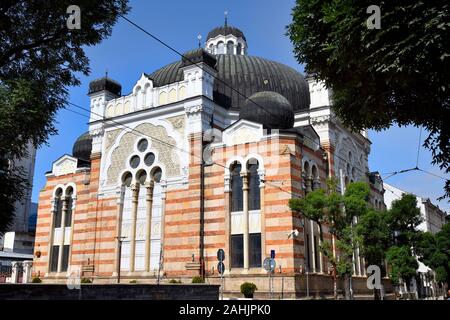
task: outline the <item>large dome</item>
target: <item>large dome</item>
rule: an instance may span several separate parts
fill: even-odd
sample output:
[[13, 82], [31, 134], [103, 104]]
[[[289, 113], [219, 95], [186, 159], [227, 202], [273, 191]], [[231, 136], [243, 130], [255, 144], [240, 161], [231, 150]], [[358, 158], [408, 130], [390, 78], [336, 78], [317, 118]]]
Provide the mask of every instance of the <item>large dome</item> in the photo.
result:
[[76, 141], [73, 146], [72, 153], [73, 156], [79, 159], [86, 160], [90, 160], [91, 153], [92, 149], [92, 138], [89, 133], [90, 132], [85, 132], [85, 133], [78, 137]]
[[[283, 64], [258, 57], [242, 55], [219, 54], [215, 56], [217, 60], [216, 68], [218, 72], [218, 78], [223, 81], [214, 80], [214, 101], [225, 108], [239, 110], [248, 97], [258, 92], [265, 91], [272, 91], [280, 94], [286, 98], [292, 106], [295, 112], [309, 108], [310, 102], [309, 87], [302, 74], [291, 68]], [[154, 80], [155, 86], [163, 86], [167, 84], [183, 80], [182, 61], [178, 61], [161, 68], [148, 76]], [[230, 86], [240, 92], [239, 93], [231, 89]]]
[[251, 121], [263, 124], [266, 128], [275, 129], [289, 129], [293, 127], [294, 123], [294, 116], [293, 107], [286, 98], [276, 92], [268, 91], [264, 91], [253, 94], [245, 103], [241, 108], [240, 113], [240, 118]]

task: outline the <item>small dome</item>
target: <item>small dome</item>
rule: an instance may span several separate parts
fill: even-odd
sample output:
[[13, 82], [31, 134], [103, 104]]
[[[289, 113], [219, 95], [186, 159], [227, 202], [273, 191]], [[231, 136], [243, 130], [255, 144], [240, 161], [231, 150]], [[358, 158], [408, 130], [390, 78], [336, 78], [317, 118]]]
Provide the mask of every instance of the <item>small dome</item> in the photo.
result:
[[207, 37], [207, 41], [216, 37], [220, 35], [225, 36], [229, 35], [233, 35], [238, 38], [242, 38], [245, 42], [247, 40], [246, 39], [242, 31], [235, 27], [226, 25], [214, 28], [213, 30], [209, 32]]
[[91, 153], [92, 149], [92, 138], [89, 133], [90, 132], [85, 132], [85, 133], [78, 137], [78, 138], [74, 144], [73, 147], [72, 151], [72, 155], [76, 158], [84, 160], [90, 160]]
[[254, 94], [246, 100], [240, 111], [240, 118], [262, 124], [267, 128], [274, 129], [288, 129], [293, 127], [294, 123], [294, 111], [292, 106], [286, 98], [280, 94], [272, 91], [263, 91]]
[[190, 65], [200, 63], [202, 62], [210, 66], [211, 68], [215, 68], [217, 61], [215, 57], [202, 48], [198, 48], [187, 52], [183, 54], [181, 67], [189, 66]]
[[116, 81], [105, 76], [101, 78], [94, 80], [89, 83], [89, 90], [88, 94], [93, 94], [91, 93], [99, 92], [105, 90], [110, 92], [118, 96], [122, 95], [121, 94], [121, 84]]

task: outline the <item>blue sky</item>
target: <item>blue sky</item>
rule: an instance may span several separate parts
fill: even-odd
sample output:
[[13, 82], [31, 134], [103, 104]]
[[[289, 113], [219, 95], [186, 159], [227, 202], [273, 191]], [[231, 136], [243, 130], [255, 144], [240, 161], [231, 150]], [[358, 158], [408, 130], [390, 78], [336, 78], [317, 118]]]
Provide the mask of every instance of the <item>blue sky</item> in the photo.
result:
[[[291, 44], [285, 34], [285, 27], [291, 20], [290, 13], [295, 1], [291, 0], [276, 1], [272, 0], [202, 0], [188, 1], [176, 0], [154, 1], [135, 0], [131, 2], [132, 10], [127, 17], [140, 25], [180, 51], [185, 52], [198, 46], [197, 34], [202, 34], [204, 41], [209, 30], [224, 23], [224, 10], [229, 11], [229, 24], [238, 27], [245, 33], [248, 43], [250, 55], [260, 56], [283, 63], [303, 73], [303, 66], [299, 65], [293, 56]], [[109, 76], [122, 84], [122, 94], [128, 94], [143, 71], [149, 73], [169, 63], [180, 59], [177, 55], [135, 28], [121, 18], [114, 28], [111, 37], [94, 47], [87, 48], [86, 52], [90, 60], [91, 75], [87, 77], [81, 76], [81, 86], [70, 88], [70, 101], [89, 108], [89, 99], [87, 95], [89, 82], [104, 75], [107, 69]], [[415, 166], [419, 132], [418, 128], [411, 127], [403, 128], [394, 127], [380, 133], [371, 131], [372, 148], [369, 163], [371, 170], [376, 170], [383, 174]], [[71, 154], [73, 143], [77, 137], [87, 130], [87, 118], [73, 113], [67, 110], [60, 110], [56, 119], [59, 133], [48, 140], [48, 145], [42, 146], [37, 153], [32, 200], [37, 202], [38, 194], [45, 184], [45, 173], [51, 169], [51, 163], [64, 154]], [[407, 191], [426, 197], [430, 197], [433, 201], [442, 194], [444, 180], [417, 171], [390, 177], [387, 182]], [[422, 148], [419, 164], [421, 168], [443, 176], [438, 168], [430, 165], [432, 153]], [[445, 201], [440, 201], [439, 206], [449, 211], [450, 205]]]

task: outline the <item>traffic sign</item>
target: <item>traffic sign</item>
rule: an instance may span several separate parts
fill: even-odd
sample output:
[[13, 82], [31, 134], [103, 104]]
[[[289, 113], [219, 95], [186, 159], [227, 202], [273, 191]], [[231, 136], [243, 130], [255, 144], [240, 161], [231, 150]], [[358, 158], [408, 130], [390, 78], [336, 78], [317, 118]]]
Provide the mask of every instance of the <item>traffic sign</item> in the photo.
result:
[[222, 262], [218, 262], [217, 268], [219, 273], [222, 274], [224, 273], [225, 269], [224, 263]]
[[271, 257], [270, 255], [271, 259], [275, 259], [275, 250], [271, 250]]
[[270, 258], [266, 258], [263, 263], [264, 269], [269, 272], [270, 270], [270, 272], [274, 271], [276, 266], [276, 262], [275, 259]]
[[222, 262], [223, 261], [225, 260], [225, 253], [223, 249], [219, 249], [217, 252], [217, 257], [218, 261]]

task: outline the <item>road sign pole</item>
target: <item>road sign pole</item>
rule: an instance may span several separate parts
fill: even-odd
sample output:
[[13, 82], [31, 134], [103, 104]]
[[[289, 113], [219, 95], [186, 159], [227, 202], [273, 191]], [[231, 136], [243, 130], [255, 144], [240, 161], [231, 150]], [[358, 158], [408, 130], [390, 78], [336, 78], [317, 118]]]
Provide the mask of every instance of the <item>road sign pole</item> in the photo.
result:
[[221, 300], [223, 300], [224, 286], [224, 280], [223, 273], [221, 273], [221, 285], [222, 283], [221, 288]]
[[217, 252], [217, 258], [219, 262], [218, 265], [218, 270], [220, 274], [221, 280], [221, 298], [223, 301], [224, 289], [224, 276], [223, 276], [225, 269], [223, 262], [225, 259], [225, 253], [223, 249], [219, 249]]

